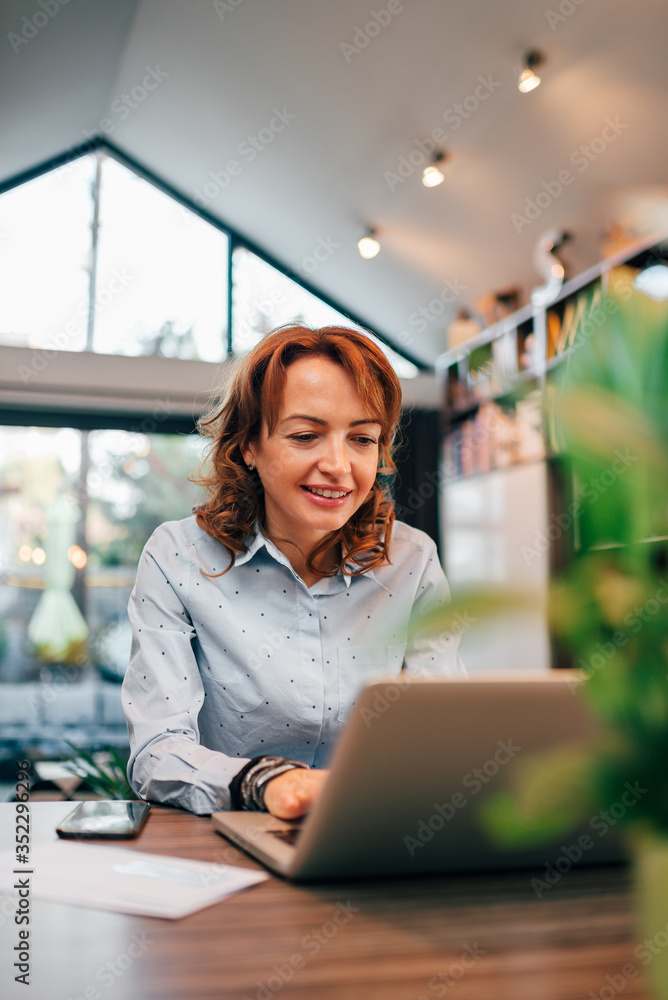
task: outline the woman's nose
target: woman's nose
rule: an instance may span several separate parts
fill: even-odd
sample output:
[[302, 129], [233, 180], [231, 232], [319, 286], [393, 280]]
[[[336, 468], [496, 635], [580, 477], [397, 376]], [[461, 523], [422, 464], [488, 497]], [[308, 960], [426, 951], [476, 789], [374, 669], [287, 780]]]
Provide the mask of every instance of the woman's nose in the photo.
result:
[[333, 439], [325, 442], [322, 453], [318, 462], [318, 466], [322, 471], [339, 478], [348, 473], [351, 467], [349, 457], [344, 442]]

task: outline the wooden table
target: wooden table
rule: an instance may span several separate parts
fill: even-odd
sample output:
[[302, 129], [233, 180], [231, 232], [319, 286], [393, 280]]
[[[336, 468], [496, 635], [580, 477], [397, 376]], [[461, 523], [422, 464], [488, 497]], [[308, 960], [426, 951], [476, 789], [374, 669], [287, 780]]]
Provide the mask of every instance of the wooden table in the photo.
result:
[[[530, 873], [519, 873], [295, 886], [274, 878], [179, 921], [145, 918], [33, 900], [31, 931], [32, 964], [30, 988], [13, 982], [12, 949], [18, 938], [9, 897], [0, 897], [0, 994], [7, 1000], [19, 997], [29, 1000], [199, 1000], [203, 998], [333, 1000], [433, 1000], [445, 996], [459, 1000], [522, 1000], [608, 1000], [619, 993], [624, 1000], [647, 1000], [649, 993], [637, 955], [628, 870], [622, 867], [571, 870], [539, 901], [529, 883]], [[256, 864], [214, 832], [208, 819], [156, 806], [139, 839], [117, 843], [148, 852], [256, 868]], [[31, 808], [33, 846], [54, 839], [56, 823], [72, 808], [72, 803], [34, 803]], [[13, 848], [14, 806], [0, 804], [0, 851]], [[631, 964], [640, 971], [620, 988], [622, 969]]]

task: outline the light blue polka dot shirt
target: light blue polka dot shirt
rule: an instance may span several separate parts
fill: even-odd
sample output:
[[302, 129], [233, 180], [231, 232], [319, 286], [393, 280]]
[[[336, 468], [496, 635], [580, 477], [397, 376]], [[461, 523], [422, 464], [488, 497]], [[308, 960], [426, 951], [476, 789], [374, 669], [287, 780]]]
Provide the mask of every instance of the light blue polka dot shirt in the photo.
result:
[[230, 806], [229, 783], [242, 766], [255, 755], [274, 754], [295, 759], [314, 767], [325, 767], [361, 687], [376, 679], [396, 676], [403, 667], [409, 673], [460, 676], [465, 673], [458, 653], [459, 635], [450, 633], [406, 645], [410, 618], [434, 603], [446, 603], [450, 595], [433, 541], [424, 533], [396, 521], [389, 550], [392, 562], [356, 577], [342, 572], [307, 587], [281, 552], [258, 530], [227, 574], [211, 577], [229, 565], [229, 552], [190, 518], [161, 525], [147, 541], [128, 608], [133, 630], [131, 657], [122, 692], [131, 746], [129, 774], [133, 788], [142, 797], [178, 805], [201, 815]]

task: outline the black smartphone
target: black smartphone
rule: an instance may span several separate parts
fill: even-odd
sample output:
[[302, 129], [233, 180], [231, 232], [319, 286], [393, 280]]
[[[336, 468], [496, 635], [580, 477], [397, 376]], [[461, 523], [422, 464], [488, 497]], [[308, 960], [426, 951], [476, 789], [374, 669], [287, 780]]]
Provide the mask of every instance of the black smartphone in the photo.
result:
[[62, 822], [56, 829], [58, 836], [65, 838], [83, 838], [124, 839], [136, 837], [147, 820], [151, 805], [143, 801], [91, 800], [81, 802]]

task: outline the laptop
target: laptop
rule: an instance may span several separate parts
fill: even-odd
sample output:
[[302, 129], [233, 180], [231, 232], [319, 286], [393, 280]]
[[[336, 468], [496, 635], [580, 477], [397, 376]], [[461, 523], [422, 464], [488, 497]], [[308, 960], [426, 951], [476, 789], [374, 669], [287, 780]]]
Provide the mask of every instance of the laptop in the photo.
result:
[[215, 829], [274, 872], [292, 881], [315, 881], [350, 878], [528, 868], [544, 873], [558, 861], [557, 872], [575, 863], [604, 863], [622, 860], [623, 854], [613, 831], [602, 837], [600, 824], [586, 822], [582, 828], [542, 845], [510, 850], [498, 847], [486, 834], [478, 818], [478, 809], [488, 796], [507, 787], [518, 764], [533, 753], [574, 740], [589, 740], [595, 733], [595, 723], [577, 692], [577, 672], [561, 670], [539, 675], [476, 676], [467, 680], [400, 680], [376, 682], [363, 690], [332, 756], [329, 779], [313, 810], [301, 821], [288, 823], [263, 812], [223, 811], [212, 814]]

